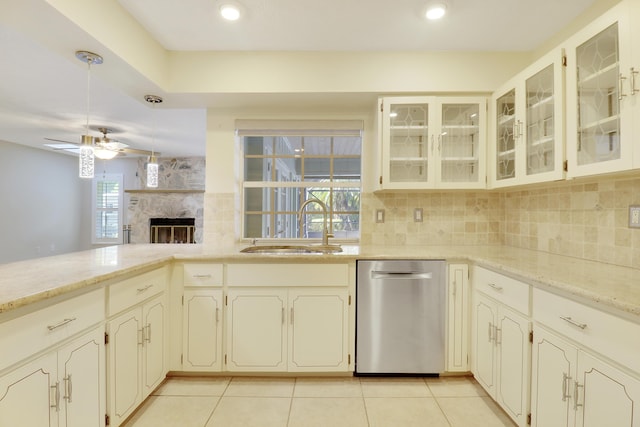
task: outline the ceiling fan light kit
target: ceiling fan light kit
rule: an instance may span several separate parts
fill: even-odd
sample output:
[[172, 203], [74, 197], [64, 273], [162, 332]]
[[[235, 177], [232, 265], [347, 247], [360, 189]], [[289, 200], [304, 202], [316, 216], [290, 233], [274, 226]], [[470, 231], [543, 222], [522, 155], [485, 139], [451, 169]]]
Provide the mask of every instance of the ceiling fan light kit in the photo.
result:
[[94, 64], [98, 65], [103, 63], [103, 59], [101, 56], [91, 52], [85, 51], [76, 51], [75, 56], [83, 62], [87, 63], [88, 68], [87, 77], [87, 114], [85, 135], [82, 136], [82, 144], [79, 151], [79, 177], [90, 179], [94, 177], [94, 164], [95, 160], [93, 144], [93, 138], [89, 134], [90, 88], [90, 77], [91, 65]]

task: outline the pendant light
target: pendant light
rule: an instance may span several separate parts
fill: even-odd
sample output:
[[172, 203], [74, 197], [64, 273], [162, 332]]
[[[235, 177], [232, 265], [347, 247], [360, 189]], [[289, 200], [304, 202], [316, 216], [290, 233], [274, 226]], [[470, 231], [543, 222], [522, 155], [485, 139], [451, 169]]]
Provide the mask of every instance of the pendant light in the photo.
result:
[[90, 73], [92, 64], [101, 65], [104, 59], [101, 56], [91, 52], [85, 51], [77, 51], [75, 54], [78, 59], [86, 63], [88, 67], [87, 78], [87, 113], [85, 135], [82, 135], [79, 153], [79, 178], [94, 178], [94, 165], [95, 159], [93, 147], [93, 137], [89, 135], [89, 123], [90, 101]]
[[[152, 153], [150, 157], [149, 161], [147, 165], [147, 187], [154, 188], [158, 187], [158, 182], [159, 168], [156, 157], [154, 153], [153, 149], [155, 145], [155, 112], [154, 110], [153, 116], [152, 141]], [[145, 95], [145, 101], [152, 103], [155, 110], [155, 109], [155, 105], [163, 102], [163, 99], [161, 97], [153, 95]]]

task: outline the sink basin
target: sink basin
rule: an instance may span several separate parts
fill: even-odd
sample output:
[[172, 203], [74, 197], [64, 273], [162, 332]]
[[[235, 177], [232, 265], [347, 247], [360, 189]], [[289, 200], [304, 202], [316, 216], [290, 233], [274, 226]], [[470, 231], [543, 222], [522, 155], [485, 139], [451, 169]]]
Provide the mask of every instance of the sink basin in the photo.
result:
[[259, 246], [255, 245], [244, 248], [239, 252], [246, 253], [279, 254], [321, 254], [342, 252], [340, 245], [271, 245]]

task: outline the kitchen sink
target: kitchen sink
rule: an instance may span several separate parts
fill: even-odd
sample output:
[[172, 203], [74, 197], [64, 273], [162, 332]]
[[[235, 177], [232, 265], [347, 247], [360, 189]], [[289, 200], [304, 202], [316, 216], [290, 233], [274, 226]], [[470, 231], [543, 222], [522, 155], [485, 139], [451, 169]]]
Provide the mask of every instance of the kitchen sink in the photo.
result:
[[244, 248], [239, 252], [245, 253], [280, 254], [321, 254], [342, 252], [341, 245], [271, 245], [259, 246], [255, 245]]

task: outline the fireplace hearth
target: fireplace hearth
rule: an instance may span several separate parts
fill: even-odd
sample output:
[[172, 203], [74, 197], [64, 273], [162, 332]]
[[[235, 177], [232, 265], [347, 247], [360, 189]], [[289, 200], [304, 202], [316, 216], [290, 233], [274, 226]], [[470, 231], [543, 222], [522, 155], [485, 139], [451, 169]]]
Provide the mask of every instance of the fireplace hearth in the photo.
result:
[[179, 244], [191, 244], [195, 243], [195, 218], [150, 218], [150, 243]]

